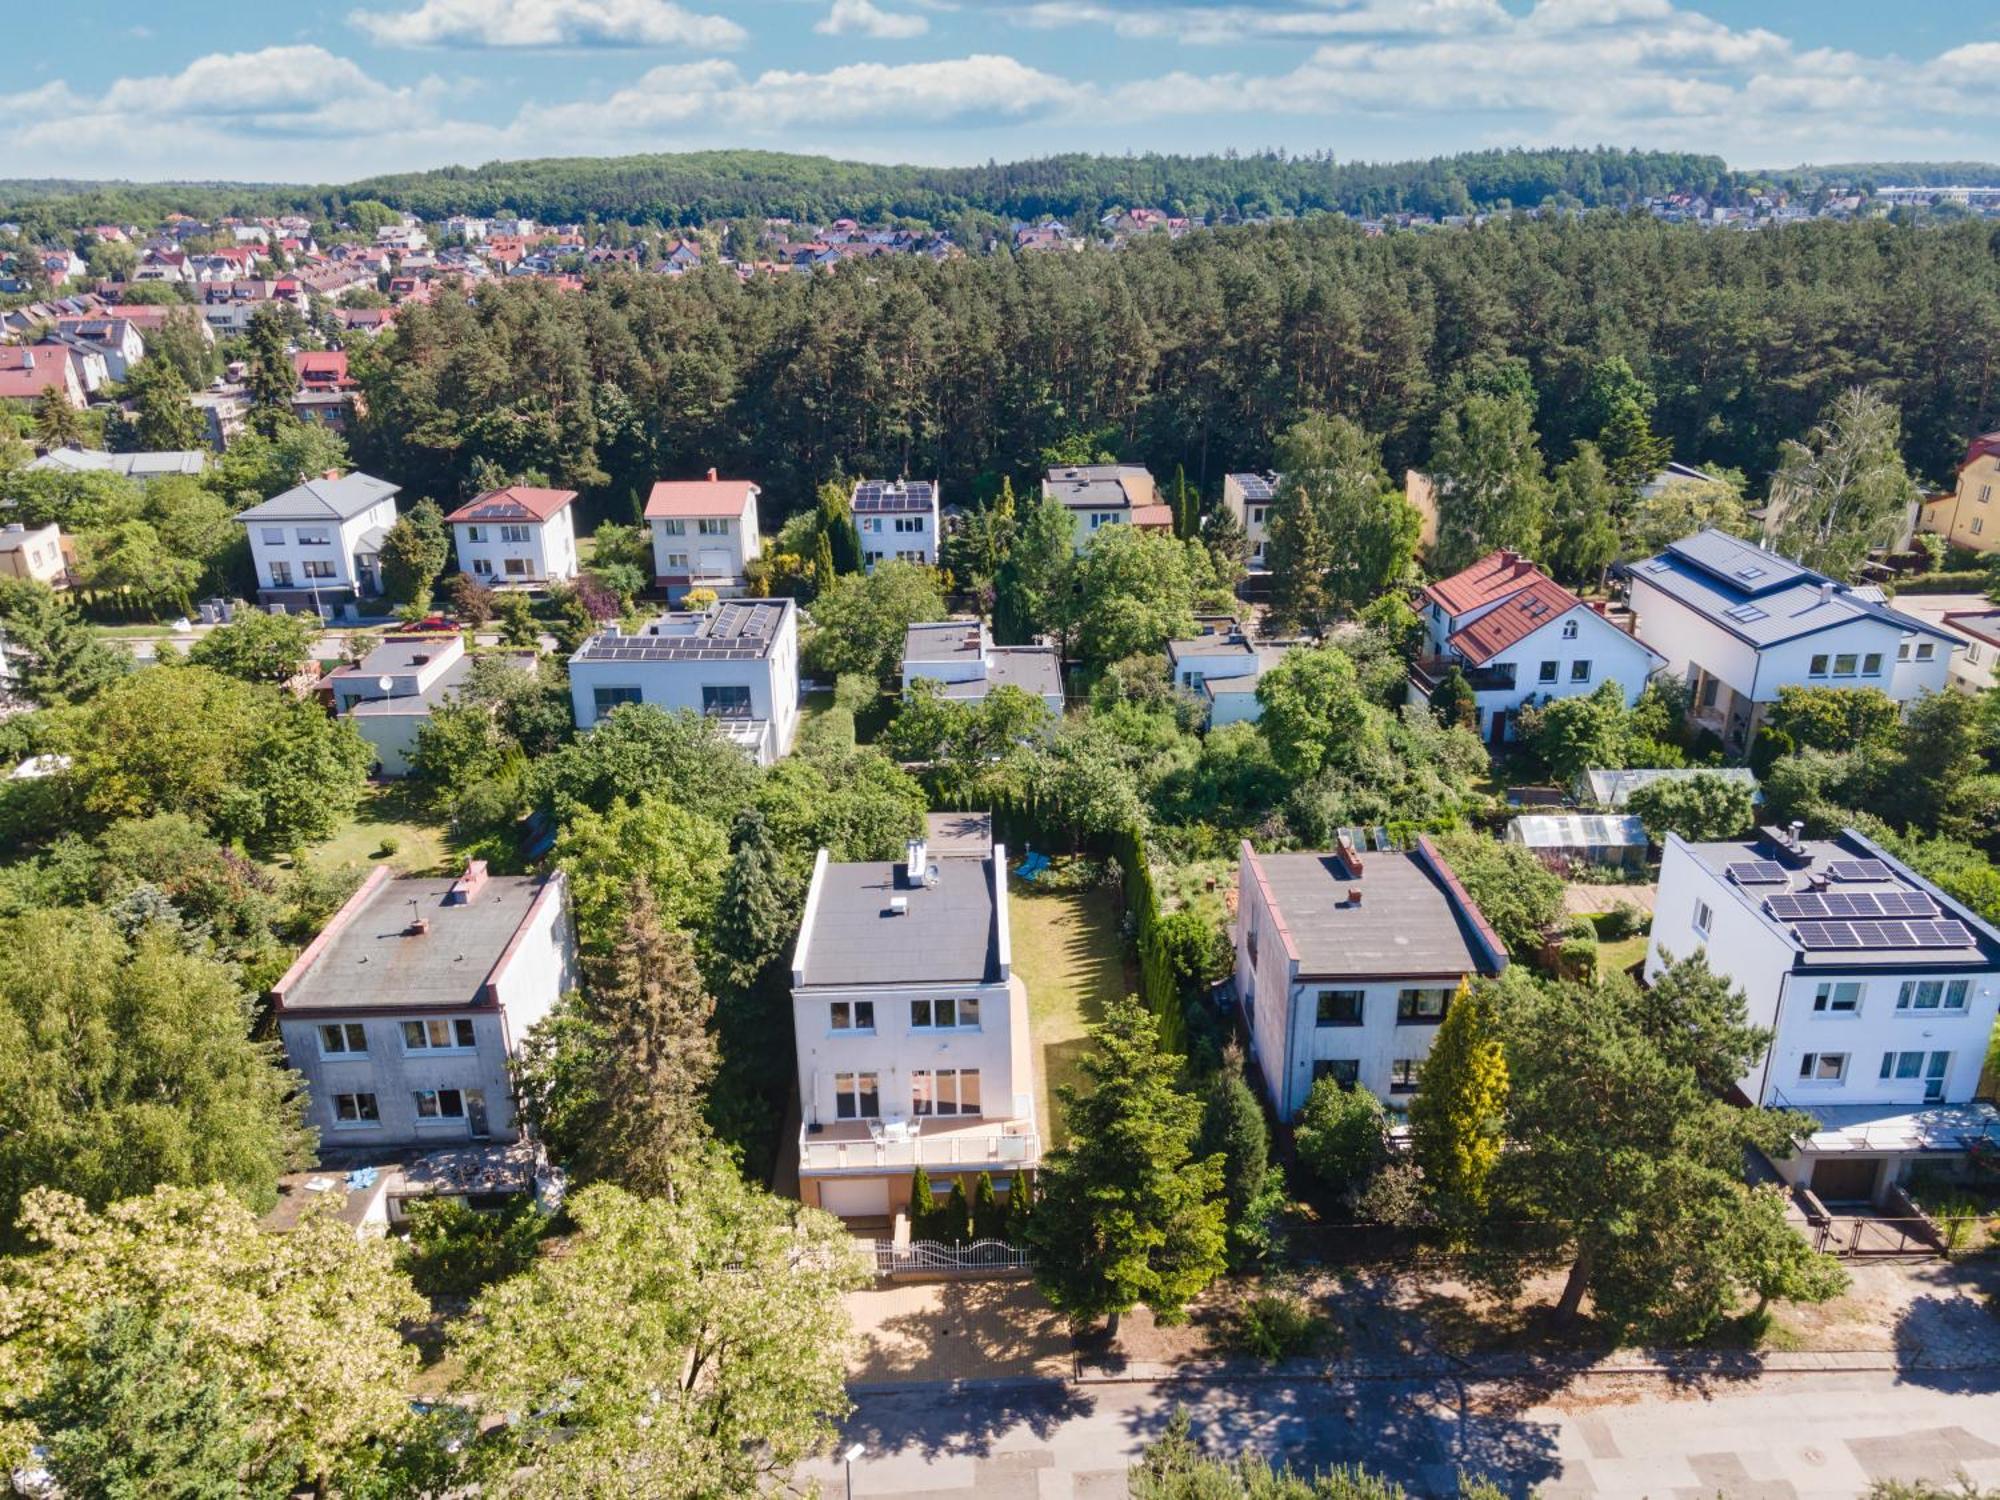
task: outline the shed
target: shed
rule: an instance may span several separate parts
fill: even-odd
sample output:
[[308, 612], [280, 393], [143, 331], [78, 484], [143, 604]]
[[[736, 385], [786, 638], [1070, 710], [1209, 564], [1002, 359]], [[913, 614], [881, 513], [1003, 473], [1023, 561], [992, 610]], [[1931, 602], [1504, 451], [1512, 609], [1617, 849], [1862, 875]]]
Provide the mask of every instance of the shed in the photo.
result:
[[1623, 809], [1632, 793], [1641, 787], [1662, 780], [1680, 781], [1703, 775], [1715, 776], [1748, 788], [1754, 804], [1762, 801], [1755, 773], [1745, 767], [1699, 767], [1683, 768], [1592, 769], [1579, 774], [1571, 789], [1577, 805], [1613, 812]]
[[1506, 841], [1527, 847], [1552, 866], [1575, 862], [1636, 870], [1643, 867], [1650, 844], [1641, 820], [1635, 815], [1537, 814], [1514, 817], [1507, 826]]

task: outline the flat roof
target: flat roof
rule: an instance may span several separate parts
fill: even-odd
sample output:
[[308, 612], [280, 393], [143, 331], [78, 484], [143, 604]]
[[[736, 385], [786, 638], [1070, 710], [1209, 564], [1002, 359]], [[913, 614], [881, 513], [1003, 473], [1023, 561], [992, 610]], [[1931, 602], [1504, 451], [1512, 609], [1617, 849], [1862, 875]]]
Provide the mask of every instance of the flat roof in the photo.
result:
[[934, 481], [905, 479], [897, 481], [858, 480], [853, 489], [850, 504], [855, 514], [930, 512], [937, 504], [938, 488]]
[[661, 615], [633, 634], [606, 631], [590, 638], [572, 658], [572, 662], [700, 661], [753, 660], [767, 656], [795, 605], [790, 599], [729, 600], [700, 615], [678, 612]]
[[935, 858], [990, 857], [993, 845], [993, 815], [989, 812], [931, 812], [926, 815], [926, 841], [930, 855]]
[[[1469, 901], [1463, 906], [1418, 851], [1365, 853], [1359, 875], [1353, 873], [1339, 853], [1253, 853], [1252, 858], [1297, 949], [1301, 978], [1384, 977], [1433, 977], [1497, 971], [1473, 925]], [[1348, 900], [1351, 889], [1363, 893], [1358, 905]]]
[[1579, 776], [1579, 790], [1587, 789], [1590, 799], [1598, 805], [1614, 809], [1622, 808], [1634, 791], [1658, 781], [1684, 781], [1699, 776], [1713, 776], [1744, 787], [1751, 792], [1753, 801], [1761, 801], [1756, 774], [1748, 767], [1696, 767], [1678, 768], [1590, 769]]
[[30, 471], [65, 470], [72, 472], [111, 472], [138, 479], [169, 475], [200, 475], [205, 469], [209, 458], [206, 450], [168, 450], [126, 453], [113, 453], [97, 450], [62, 448], [52, 451], [34, 460], [27, 466]]
[[979, 658], [990, 646], [990, 637], [982, 620], [964, 616], [941, 621], [913, 623], [906, 628], [904, 662], [944, 662]]
[[[366, 886], [329, 924], [280, 983], [281, 1007], [287, 1013], [393, 1007], [458, 1009], [484, 1005], [486, 981], [521, 929], [549, 876], [488, 876], [468, 903], [446, 904], [457, 875], [388, 877]], [[409, 930], [417, 917], [428, 920], [429, 931], [417, 935]]]
[[[798, 966], [799, 987], [912, 984], [971, 985], [999, 980], [998, 927], [992, 859], [936, 858], [937, 885], [908, 884], [900, 862], [828, 863], [820, 875]], [[898, 897], [908, 908], [898, 915], [891, 908]]]

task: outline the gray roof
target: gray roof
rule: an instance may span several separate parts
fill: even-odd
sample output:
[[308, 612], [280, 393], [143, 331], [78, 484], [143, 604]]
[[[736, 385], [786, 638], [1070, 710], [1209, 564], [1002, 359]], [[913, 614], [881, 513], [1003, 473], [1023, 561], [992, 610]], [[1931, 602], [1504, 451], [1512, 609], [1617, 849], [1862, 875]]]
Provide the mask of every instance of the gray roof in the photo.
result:
[[906, 628], [904, 662], [943, 662], [975, 659], [991, 648], [990, 636], [983, 621], [969, 618], [958, 618], [942, 621], [913, 623]]
[[949, 811], [926, 813], [926, 841], [931, 857], [990, 857], [993, 845], [993, 815], [989, 812], [968, 812]]
[[1784, 557], [1711, 527], [1675, 542], [1656, 557], [1626, 566], [1627, 577], [1659, 590], [1754, 647], [1763, 648], [1865, 618], [1877, 619], [1887, 627], [1924, 634], [1949, 642], [1954, 638], [1937, 626], [1898, 611]]
[[[998, 927], [991, 859], [937, 858], [938, 884], [926, 887], [919, 879], [913, 889], [901, 876], [903, 864], [883, 862], [826, 865], [795, 967], [797, 985], [831, 987], [883, 984], [980, 984], [999, 980]], [[899, 896], [907, 901], [907, 911], [894, 915], [890, 902]]]
[[[377, 1006], [463, 1008], [483, 1004], [485, 982], [517, 933], [545, 884], [544, 877], [490, 876], [470, 903], [447, 906], [445, 899], [457, 877], [405, 877], [384, 880], [348, 919], [322, 934], [326, 946], [284, 994], [283, 1009], [336, 1011]], [[408, 931], [414, 917], [428, 918], [430, 931], [418, 936]]]
[[1168, 656], [1175, 662], [1192, 658], [1255, 657], [1258, 649], [1244, 637], [1236, 634], [1213, 634], [1167, 642]]
[[1114, 507], [1129, 505], [1132, 501], [1124, 483], [1129, 479], [1150, 479], [1148, 472], [1142, 466], [1111, 464], [1050, 468], [1044, 482], [1048, 491], [1065, 506], [1073, 508]]
[[[1301, 977], [1435, 977], [1494, 971], [1503, 966], [1489, 950], [1470, 916], [1475, 909], [1447, 888], [1420, 851], [1367, 853], [1357, 878], [1334, 853], [1281, 853], [1252, 855], [1297, 950]], [[1349, 891], [1358, 888], [1364, 897], [1358, 905], [1349, 903]]]
[[357, 471], [333, 479], [317, 478], [306, 481], [238, 514], [238, 521], [349, 519], [398, 494], [400, 486]]
[[726, 601], [703, 614], [679, 612], [662, 615], [633, 635], [608, 630], [587, 640], [571, 660], [575, 662], [686, 661], [755, 660], [766, 657], [795, 606], [791, 599], [751, 599]]
[[98, 450], [60, 448], [37, 458], [28, 465], [29, 471], [110, 472], [136, 479], [147, 479], [168, 475], [200, 475], [205, 469], [209, 455], [205, 449], [123, 453], [112, 453]]

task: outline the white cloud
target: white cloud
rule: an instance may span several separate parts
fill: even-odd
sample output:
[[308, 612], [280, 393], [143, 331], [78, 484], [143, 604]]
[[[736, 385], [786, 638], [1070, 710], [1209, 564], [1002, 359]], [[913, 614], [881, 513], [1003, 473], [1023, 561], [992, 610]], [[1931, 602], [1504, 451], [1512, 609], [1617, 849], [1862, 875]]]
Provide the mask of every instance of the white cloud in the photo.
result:
[[868, 0], [833, 0], [830, 10], [813, 28], [816, 33], [827, 35], [856, 35], [885, 40], [909, 39], [922, 35], [929, 30], [929, 19], [923, 16], [885, 10]]
[[381, 44], [411, 47], [459, 46], [480, 48], [635, 47], [734, 48], [748, 39], [746, 29], [724, 16], [695, 13], [670, 0], [424, 0], [412, 11], [351, 11], [348, 20]]

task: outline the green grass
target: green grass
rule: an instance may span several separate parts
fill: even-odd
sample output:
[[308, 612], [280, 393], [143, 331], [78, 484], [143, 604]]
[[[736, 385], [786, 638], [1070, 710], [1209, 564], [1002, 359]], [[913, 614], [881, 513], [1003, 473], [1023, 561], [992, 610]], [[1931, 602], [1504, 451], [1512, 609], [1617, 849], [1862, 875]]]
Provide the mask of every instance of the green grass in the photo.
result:
[[109, 624], [91, 623], [89, 627], [94, 634], [107, 639], [139, 639], [175, 636], [176, 632], [172, 628], [172, 617], [162, 621], [146, 623]]
[[[408, 784], [392, 783], [366, 786], [352, 816], [326, 841], [307, 850], [304, 857], [317, 867], [332, 868], [347, 864], [370, 864], [386, 860], [405, 872], [422, 873], [442, 868], [450, 862], [445, 830], [426, 818]], [[394, 854], [383, 854], [388, 840], [396, 845]]]
[[1613, 942], [1600, 942], [1598, 959], [1599, 975], [1604, 976], [1623, 971], [1644, 958], [1648, 945], [1648, 937], [1643, 934]]
[[1235, 884], [1236, 860], [1233, 855], [1178, 864], [1153, 863], [1153, 873], [1162, 911], [1169, 912], [1184, 908], [1191, 909], [1221, 927], [1227, 920], [1227, 893]]
[[1124, 949], [1118, 928], [1117, 893], [1107, 890], [1062, 893], [1037, 890], [1032, 884], [1010, 880], [1010, 921], [1014, 970], [1027, 988], [1037, 1082], [1037, 1104], [1047, 1150], [1066, 1136], [1065, 1124], [1050, 1109], [1057, 1084], [1081, 1084], [1080, 1062], [1088, 1048], [1087, 1027], [1101, 1019], [1107, 1004], [1126, 990]]

